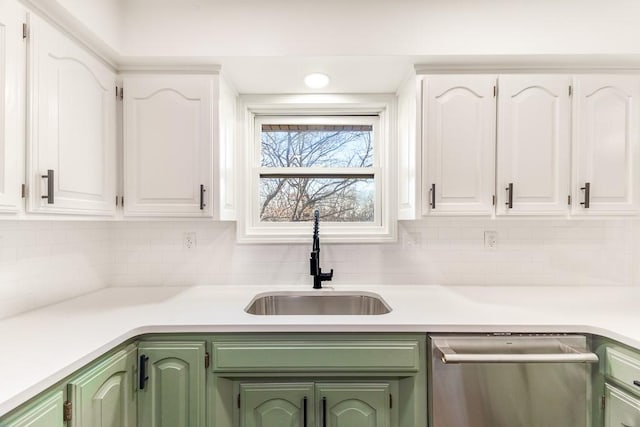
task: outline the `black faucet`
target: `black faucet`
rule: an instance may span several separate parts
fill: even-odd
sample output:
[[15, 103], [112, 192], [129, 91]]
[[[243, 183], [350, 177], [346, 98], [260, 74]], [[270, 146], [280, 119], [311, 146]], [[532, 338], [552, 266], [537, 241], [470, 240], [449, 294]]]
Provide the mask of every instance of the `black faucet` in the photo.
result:
[[331, 269], [330, 273], [322, 273], [322, 269], [320, 267], [320, 240], [318, 235], [319, 227], [319, 210], [314, 210], [314, 222], [313, 239], [312, 250], [310, 256], [310, 275], [314, 276], [313, 283], [313, 289], [322, 289], [321, 281], [331, 281], [333, 276], [333, 269]]

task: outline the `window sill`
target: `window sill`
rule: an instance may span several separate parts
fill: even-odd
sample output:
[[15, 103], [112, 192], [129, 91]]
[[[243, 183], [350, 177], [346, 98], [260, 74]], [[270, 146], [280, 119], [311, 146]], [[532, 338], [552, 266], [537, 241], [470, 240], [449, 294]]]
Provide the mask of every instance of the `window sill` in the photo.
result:
[[[397, 241], [397, 226], [395, 222], [388, 227], [375, 225], [327, 223], [320, 223], [320, 238], [323, 243], [391, 243]], [[313, 232], [313, 224], [306, 222], [297, 224], [270, 224], [252, 227], [238, 227], [237, 239], [238, 243], [249, 244], [267, 244], [280, 243], [284, 244], [297, 243], [311, 243]]]

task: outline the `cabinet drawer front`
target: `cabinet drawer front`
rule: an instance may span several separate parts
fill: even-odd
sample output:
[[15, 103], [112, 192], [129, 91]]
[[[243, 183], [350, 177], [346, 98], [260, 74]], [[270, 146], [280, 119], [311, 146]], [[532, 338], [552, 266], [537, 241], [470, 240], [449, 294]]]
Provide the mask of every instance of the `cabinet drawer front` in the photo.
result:
[[638, 381], [640, 385], [640, 359], [633, 357], [633, 356], [613, 348], [606, 348], [606, 375], [635, 391], [640, 393], [640, 386], [634, 385], [634, 381]]
[[605, 427], [640, 427], [640, 400], [639, 400], [620, 390], [607, 384], [605, 394], [607, 402], [605, 420]]
[[214, 361], [213, 366], [214, 370], [220, 372], [237, 372], [300, 371], [311, 372], [334, 371], [352, 371], [417, 372], [419, 367], [419, 347], [417, 341], [351, 342], [294, 342], [279, 341], [275, 342], [221, 342], [213, 344]]

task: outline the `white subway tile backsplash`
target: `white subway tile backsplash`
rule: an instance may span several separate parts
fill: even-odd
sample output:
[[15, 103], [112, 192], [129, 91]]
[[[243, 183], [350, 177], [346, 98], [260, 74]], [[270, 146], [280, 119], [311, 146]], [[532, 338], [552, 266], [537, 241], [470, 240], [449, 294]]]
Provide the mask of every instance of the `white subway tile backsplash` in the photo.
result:
[[[298, 285], [304, 288], [311, 286], [308, 261], [310, 244], [241, 245], [235, 242], [235, 224], [196, 221], [114, 222], [2, 221], [0, 225], [0, 318], [108, 286], [151, 286], [238, 285]], [[523, 286], [528, 285], [598, 285], [627, 286], [640, 283], [640, 220], [614, 219], [584, 220], [444, 218], [430, 218], [425, 220], [400, 223], [398, 244], [322, 244], [322, 268], [336, 270], [332, 286], [414, 284]], [[484, 231], [496, 231], [498, 245], [493, 249], [484, 248]], [[183, 239], [186, 232], [196, 234], [196, 247], [186, 250]]]
[[110, 224], [103, 222], [20, 221], [8, 220], [0, 222], [0, 318], [6, 317], [102, 288], [109, 284], [110, 276], [109, 270], [115, 265], [111, 252]]

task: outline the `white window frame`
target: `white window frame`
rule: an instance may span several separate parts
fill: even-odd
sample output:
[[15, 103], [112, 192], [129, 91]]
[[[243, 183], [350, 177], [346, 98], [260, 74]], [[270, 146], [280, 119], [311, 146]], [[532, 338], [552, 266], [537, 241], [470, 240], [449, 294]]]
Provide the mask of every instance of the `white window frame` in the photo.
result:
[[[320, 222], [320, 235], [323, 242], [337, 243], [382, 242], [396, 241], [397, 227], [396, 191], [392, 191], [395, 172], [392, 168], [393, 138], [395, 102], [394, 95], [257, 95], [241, 97], [242, 117], [244, 121], [238, 180], [244, 194], [240, 197], [237, 233], [238, 241], [244, 243], [309, 243], [312, 235], [312, 222], [262, 222], [259, 217], [260, 208], [259, 183], [261, 172], [277, 173], [276, 168], [261, 168], [261, 125], [270, 123], [313, 124], [371, 124], [374, 128], [374, 160], [372, 168], [350, 168], [349, 171], [374, 174], [375, 190], [375, 214], [373, 222]], [[327, 168], [313, 168], [312, 173], [329, 172]]]

